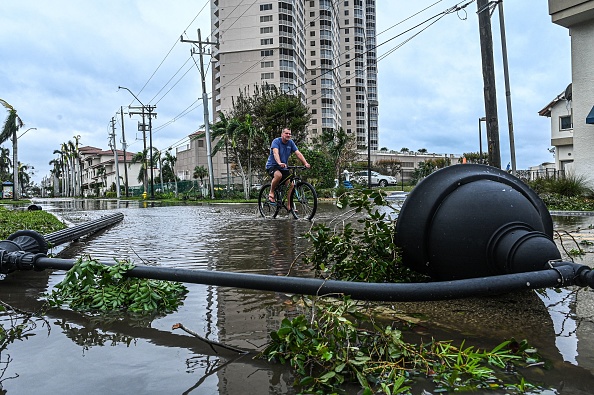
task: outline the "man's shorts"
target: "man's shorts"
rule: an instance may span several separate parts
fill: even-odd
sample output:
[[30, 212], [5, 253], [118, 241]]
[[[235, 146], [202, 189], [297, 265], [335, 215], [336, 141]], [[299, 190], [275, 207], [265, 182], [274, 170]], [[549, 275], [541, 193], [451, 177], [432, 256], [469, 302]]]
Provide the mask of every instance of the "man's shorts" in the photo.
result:
[[272, 177], [274, 177], [274, 173], [278, 170], [279, 171], [282, 173], [282, 178], [283, 180], [290, 176], [290, 171], [285, 168], [282, 168], [278, 165], [274, 165], [274, 166], [267, 168], [266, 169], [267, 173]]

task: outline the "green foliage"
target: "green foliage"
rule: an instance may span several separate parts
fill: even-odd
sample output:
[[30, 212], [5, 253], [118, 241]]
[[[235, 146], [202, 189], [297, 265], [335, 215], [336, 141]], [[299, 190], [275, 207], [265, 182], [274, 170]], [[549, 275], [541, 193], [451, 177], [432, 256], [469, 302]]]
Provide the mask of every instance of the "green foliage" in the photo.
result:
[[120, 261], [110, 267], [88, 257], [78, 259], [74, 265], [66, 274], [63, 280], [59, 283], [48, 297], [49, 305], [57, 307], [67, 303], [73, 310], [106, 312], [111, 311], [127, 311], [144, 314], [165, 313], [175, 311], [182, 302], [184, 295], [188, 292], [186, 287], [180, 283], [149, 279], [142, 279], [125, 276], [127, 272], [134, 268], [134, 264], [124, 261]]
[[361, 312], [361, 306], [346, 297], [342, 302], [330, 304], [316, 303], [307, 309], [312, 316], [299, 315], [291, 320], [284, 318], [279, 329], [271, 333], [271, 341], [259, 357], [292, 365], [298, 376], [296, 383], [306, 394], [334, 394], [342, 392], [340, 388], [345, 382], [358, 382], [366, 395], [376, 391], [388, 394], [408, 393], [415, 376], [424, 376], [432, 380], [438, 392], [478, 389], [505, 389], [509, 393], [517, 393], [534, 387], [515, 375], [503, 374], [512, 371], [514, 365], [526, 365], [538, 361], [539, 357], [525, 342], [505, 341], [491, 350], [483, 350], [463, 344], [457, 347], [450, 341], [439, 341], [433, 340], [428, 343], [416, 344], [407, 343], [403, 338], [403, 332], [392, 325], [384, 325], [374, 322], [371, 314]]
[[488, 154], [484, 152], [482, 154], [479, 152], [466, 152], [468, 153], [463, 153], [461, 158], [459, 159], [458, 163], [462, 163], [462, 158], [466, 158], [467, 162], [468, 163], [483, 164], [487, 164], [488, 160]]
[[[330, 188], [334, 187], [334, 163], [328, 155], [318, 150], [311, 150], [307, 148], [300, 148], [300, 151], [312, 166], [311, 168], [306, 171], [300, 172], [300, 177], [305, 181], [309, 182], [317, 188]], [[302, 165], [296, 158], [292, 157], [290, 163], [292, 166], [293, 164]]]
[[0, 240], [4, 240], [11, 234], [17, 231], [28, 229], [35, 230], [42, 234], [48, 234], [65, 228], [67, 226], [50, 213], [42, 210], [29, 211], [13, 210], [8, 210], [0, 206]]
[[569, 172], [565, 177], [551, 178], [539, 178], [533, 181], [528, 182], [528, 185], [539, 194], [549, 194], [558, 195], [571, 198], [588, 196], [592, 196], [594, 193], [590, 187], [589, 189], [585, 175], [577, 176]]
[[395, 221], [385, 213], [398, 210], [385, 199], [385, 193], [380, 190], [362, 189], [355, 189], [341, 195], [337, 203], [339, 207], [351, 207], [346, 216], [363, 211], [367, 214], [364, 218], [358, 220], [359, 226], [355, 226], [347, 222], [344, 226], [332, 229], [326, 224], [321, 223], [313, 226], [306, 236], [312, 243], [313, 251], [305, 257], [304, 261], [313, 267], [317, 275], [347, 281], [376, 282], [406, 282], [422, 277], [401, 264], [401, 258], [394, 243], [395, 229]]
[[539, 193], [540, 198], [541, 198], [549, 210], [574, 211], [594, 211], [594, 199], [590, 198], [578, 197], [566, 197], [559, 194], [544, 192], [546, 193]]

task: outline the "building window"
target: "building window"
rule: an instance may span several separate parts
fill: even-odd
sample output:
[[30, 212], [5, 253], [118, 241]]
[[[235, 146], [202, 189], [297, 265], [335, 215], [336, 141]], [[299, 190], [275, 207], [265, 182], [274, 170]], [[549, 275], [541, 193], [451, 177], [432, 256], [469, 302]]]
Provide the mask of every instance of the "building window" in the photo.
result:
[[312, 80], [311, 81], [311, 85], [316, 85], [316, 80], [314, 79]]
[[266, 4], [261, 4], [260, 7], [260, 11], [263, 11], [272, 10], [272, 4], [270, 3]]
[[345, 40], [345, 42], [349, 42], [350, 41], [349, 37], [346, 37]]
[[267, 79], [273, 79], [274, 77], [274, 73], [270, 72], [271, 73], [261, 73], [261, 78], [262, 80]]
[[262, 50], [261, 52], [261, 56], [264, 57], [273, 56], [274, 52], [274, 50]]
[[316, 42], [314, 41], [310, 41], [310, 46], [315, 46], [316, 44]]
[[261, 39], [261, 45], [269, 45], [273, 44], [273, 38], [269, 38], [265, 39]]
[[345, 16], [348, 16], [349, 14], [349, 10], [345, 10], [344, 13]]
[[317, 124], [317, 118], [316, 120], [315, 118], [311, 120], [312, 125], [313, 124]]
[[346, 54], [345, 57], [347, 59], [349, 59], [350, 58], [350, 54]]
[[312, 95], [316, 95], [317, 93], [317, 91], [316, 90], [312, 90]]
[[565, 116], [561, 116], [559, 117], [560, 123], [560, 130], [565, 130], [572, 129], [573, 127], [572, 122], [571, 115], [567, 115]]
[[348, 45], [346, 45], [345, 48], [346, 51], [349, 51], [350, 50], [350, 46]]
[[317, 109], [312, 109], [311, 114], [317, 114]]
[[316, 75], [316, 70], [311, 70], [311, 74], [310, 72], [311, 75]]
[[312, 66], [315, 66], [316, 65], [316, 61], [314, 60], [312, 60], [311, 63]]
[[[349, 34], [349, 30], [347, 27], [344, 31], [345, 34]], [[347, 40], [345, 39], [345, 41], [349, 41]]]
[[315, 31], [311, 30], [313, 31], [310, 31], [310, 36], [315, 37]]
[[310, 1], [310, 7], [315, 7], [315, 1]]
[[[345, 25], [349, 25], [349, 19], [345, 19]], [[349, 30], [347, 29], [345, 29], [345, 32]]]
[[274, 67], [274, 62], [272, 61], [264, 61], [262, 62], [261, 63], [261, 68], [265, 68]]
[[198, 146], [199, 148], [203, 148], [204, 146], [204, 140], [200, 139], [199, 141], [198, 139]]
[[269, 26], [270, 27], [264, 27], [260, 28], [260, 34], [272, 33], [273, 31], [273, 27]]
[[317, 100], [316, 99], [312, 99], [312, 105], [316, 105], [317, 104]]
[[311, 51], [310, 54], [311, 56], [315, 56], [316, 55], [316, 51], [314, 50], [315, 51]]
[[310, 17], [315, 17], [315, 12], [311, 11], [313, 12], [310, 12]]
[[265, 16], [260, 16], [260, 22], [271, 22], [273, 20], [273, 16], [271, 15], [263, 15]]
[[311, 21], [310, 24], [311, 27], [315, 27], [315, 21]]
[[349, 121], [351, 120], [347, 121], [347, 125], [351, 125], [351, 121]]

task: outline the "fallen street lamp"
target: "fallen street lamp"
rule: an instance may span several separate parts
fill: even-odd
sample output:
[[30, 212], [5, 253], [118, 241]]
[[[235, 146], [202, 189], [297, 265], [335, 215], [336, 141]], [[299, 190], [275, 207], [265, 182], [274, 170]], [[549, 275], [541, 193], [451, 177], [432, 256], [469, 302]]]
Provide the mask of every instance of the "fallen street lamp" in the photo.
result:
[[[145, 127], [144, 122], [144, 109], [147, 109], [149, 114], [149, 140], [150, 162], [150, 169], [151, 173], [150, 182], [150, 195], [151, 199], [154, 199], [154, 186], [153, 163], [153, 158], [152, 135], [152, 120], [151, 122], [152, 114], [152, 106], [145, 106], [135, 94], [129, 89], [125, 87], [118, 86], [118, 90], [123, 89], [127, 90], [141, 105], [143, 109], [143, 131]], [[146, 149], [146, 144], [144, 148]]]

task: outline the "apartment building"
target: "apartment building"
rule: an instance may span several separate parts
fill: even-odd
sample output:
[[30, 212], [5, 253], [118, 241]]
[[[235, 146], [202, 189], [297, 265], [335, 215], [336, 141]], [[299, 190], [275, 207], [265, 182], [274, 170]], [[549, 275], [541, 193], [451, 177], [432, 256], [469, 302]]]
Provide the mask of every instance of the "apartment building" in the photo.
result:
[[572, 170], [576, 176], [583, 176], [594, 188], [594, 140], [592, 136], [594, 132], [594, 119], [590, 118], [590, 114], [594, 114], [594, 81], [592, 77], [594, 73], [594, 53], [592, 44], [594, 40], [594, 0], [548, 0], [548, 7], [552, 22], [568, 29], [571, 42], [572, 93], [571, 98], [572, 142]]
[[378, 150], [377, 125], [377, 75], [375, 45], [375, 0], [257, 0], [253, 2], [245, 2], [238, 0], [215, 0], [211, 3], [212, 11], [212, 40], [220, 43], [213, 51], [212, 85], [213, 89], [213, 108], [215, 113], [228, 111], [233, 106], [233, 99], [244, 89], [249, 94], [257, 86], [274, 85], [282, 91], [303, 97], [311, 112], [312, 119], [307, 132], [310, 143], [325, 128], [337, 129], [341, 127], [348, 133], [356, 136], [359, 149], [366, 149], [368, 140], [373, 151]]

